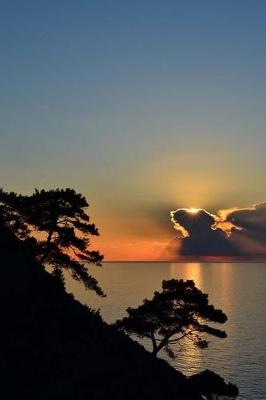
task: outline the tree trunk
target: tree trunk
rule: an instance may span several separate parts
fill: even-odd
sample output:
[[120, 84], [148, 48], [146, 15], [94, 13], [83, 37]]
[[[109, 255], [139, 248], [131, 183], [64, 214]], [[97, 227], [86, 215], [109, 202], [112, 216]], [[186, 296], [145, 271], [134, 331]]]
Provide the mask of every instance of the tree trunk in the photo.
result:
[[152, 332], [151, 336], [152, 344], [153, 348], [152, 353], [156, 358], [158, 352], [158, 348], [154, 334]]
[[157, 344], [154, 334], [151, 334], [151, 338], [153, 346], [153, 349], [152, 353], [156, 358], [158, 353], [164, 346], [166, 346], [167, 345], [169, 338], [173, 335], [171, 334], [166, 335], [158, 345]]
[[52, 237], [54, 231], [52, 228], [49, 232], [46, 244], [46, 247], [44, 252], [40, 260], [41, 264], [42, 264], [45, 262], [47, 255], [48, 257], [50, 245]]

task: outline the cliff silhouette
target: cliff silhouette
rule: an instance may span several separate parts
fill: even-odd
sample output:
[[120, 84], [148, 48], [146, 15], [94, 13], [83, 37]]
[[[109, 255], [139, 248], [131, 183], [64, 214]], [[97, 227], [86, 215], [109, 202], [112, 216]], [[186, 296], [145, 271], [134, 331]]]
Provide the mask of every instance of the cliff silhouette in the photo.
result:
[[66, 399], [77, 400], [90, 399], [94, 400], [111, 399], [121, 400], [140, 399], [181, 399], [179, 400], [202, 398], [192, 387], [187, 378], [164, 361], [156, 359], [140, 345], [105, 323], [98, 314], [76, 301], [72, 295], [66, 293], [62, 285], [44, 269], [42, 265], [32, 259], [30, 249], [0, 222], [0, 269], [1, 273], [0, 288], [1, 320], [0, 338], [1, 342], [0, 353], [1, 398], [36, 400]]

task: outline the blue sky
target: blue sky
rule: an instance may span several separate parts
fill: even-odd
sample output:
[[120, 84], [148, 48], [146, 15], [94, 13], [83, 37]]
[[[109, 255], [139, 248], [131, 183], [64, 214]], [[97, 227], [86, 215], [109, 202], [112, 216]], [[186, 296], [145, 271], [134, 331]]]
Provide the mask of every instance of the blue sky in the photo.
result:
[[1, 1], [0, 28], [1, 85], [0, 90], [0, 175], [1, 183], [6, 189], [29, 192], [38, 187], [71, 186], [86, 194], [91, 201], [96, 217], [105, 233], [104, 223], [112, 227], [122, 219], [119, 230], [125, 236], [132, 232], [137, 236], [147, 237], [159, 235], [158, 214], [179, 207], [204, 207], [213, 210], [221, 207], [244, 206], [265, 199], [266, 183], [265, 131], [266, 65], [266, 3], [261, 1], [81, 1]]

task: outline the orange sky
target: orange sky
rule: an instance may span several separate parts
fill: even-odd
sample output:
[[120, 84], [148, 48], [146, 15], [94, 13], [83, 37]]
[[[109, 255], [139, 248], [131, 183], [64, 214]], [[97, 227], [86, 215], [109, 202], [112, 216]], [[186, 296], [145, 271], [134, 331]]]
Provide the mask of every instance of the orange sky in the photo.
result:
[[[98, 249], [104, 256], [105, 261], [172, 261], [193, 259], [210, 261], [219, 260], [219, 257], [185, 257], [179, 255], [182, 242], [182, 238], [189, 236], [188, 232], [180, 225], [175, 222], [173, 214], [180, 210], [184, 211], [191, 215], [191, 218], [197, 218], [197, 213], [203, 211], [211, 216], [215, 222], [210, 229], [214, 230], [221, 229], [225, 232], [228, 238], [231, 238], [231, 229], [237, 230], [241, 232], [242, 228], [225, 220], [231, 212], [248, 210], [255, 212], [257, 208], [266, 203], [243, 208], [235, 207], [226, 209], [222, 209], [213, 214], [203, 209], [189, 208], [184, 208], [168, 213], [162, 213], [162, 218], [153, 218], [147, 215], [137, 217], [134, 214], [128, 217], [120, 215], [106, 217], [102, 219], [98, 218], [99, 222], [98, 226], [100, 231], [100, 236], [92, 239], [92, 244], [93, 248]], [[264, 246], [257, 240], [241, 235], [236, 237], [234, 234], [232, 241], [236, 247], [241, 247], [247, 250], [246, 258], [250, 258], [248, 250], [253, 254], [256, 259], [261, 257], [265, 252]], [[231, 260], [235, 257], [229, 256], [223, 256], [221, 260]]]
[[[175, 260], [179, 242], [176, 239], [176, 233], [172, 226], [169, 214], [169, 227], [168, 231], [157, 226], [154, 222], [144, 218], [121, 219], [117, 217], [115, 221], [111, 218], [103, 221], [97, 224], [101, 236], [92, 238], [92, 244], [93, 248], [97, 248], [103, 254], [106, 261], [121, 261], [126, 260], [130, 261], [169, 260]], [[92, 221], [97, 221], [94, 217]]]

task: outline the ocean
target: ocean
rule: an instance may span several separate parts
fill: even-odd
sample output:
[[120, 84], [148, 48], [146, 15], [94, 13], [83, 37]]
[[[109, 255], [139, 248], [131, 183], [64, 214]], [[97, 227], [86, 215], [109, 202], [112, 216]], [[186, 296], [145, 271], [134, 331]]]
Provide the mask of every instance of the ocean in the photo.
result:
[[[152, 262], [146, 263], [125, 262], [121, 263], [106, 263], [101, 267], [90, 266], [91, 273], [97, 280], [107, 295], [107, 298], [100, 298], [90, 291], [85, 291], [80, 283], [67, 279], [67, 290], [73, 293], [77, 299], [95, 309], [99, 309], [104, 320], [109, 323], [124, 316], [127, 307], [134, 307], [142, 303], [143, 298], [151, 298], [155, 290], [160, 290], [162, 279], [192, 279], [198, 288], [209, 294], [210, 303], [217, 308], [221, 308], [228, 316], [228, 322], [218, 327], [226, 331], [228, 335], [227, 339], [211, 338], [208, 349], [200, 349], [188, 344], [179, 349], [177, 359], [171, 360], [162, 352], [159, 357], [167, 359], [170, 364], [187, 375], [197, 373], [205, 369], [210, 369], [238, 386], [240, 390], [240, 399], [259, 400], [266, 400], [266, 263], [164, 263]], [[148, 341], [140, 341], [149, 350], [150, 346]]]

